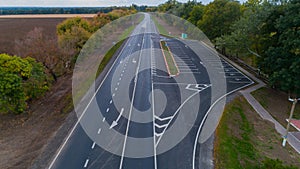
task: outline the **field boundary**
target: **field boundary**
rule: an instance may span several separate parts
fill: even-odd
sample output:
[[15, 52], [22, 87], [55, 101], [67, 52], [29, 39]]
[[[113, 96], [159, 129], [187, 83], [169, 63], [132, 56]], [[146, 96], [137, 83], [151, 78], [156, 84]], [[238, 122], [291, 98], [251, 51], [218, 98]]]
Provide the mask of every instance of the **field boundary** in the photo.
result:
[[39, 18], [70, 18], [77, 17], [92, 18], [98, 14], [30, 14], [28, 15], [0, 15], [0, 19], [20, 19], [20, 18], [22, 19], [26, 18], [30, 19]]

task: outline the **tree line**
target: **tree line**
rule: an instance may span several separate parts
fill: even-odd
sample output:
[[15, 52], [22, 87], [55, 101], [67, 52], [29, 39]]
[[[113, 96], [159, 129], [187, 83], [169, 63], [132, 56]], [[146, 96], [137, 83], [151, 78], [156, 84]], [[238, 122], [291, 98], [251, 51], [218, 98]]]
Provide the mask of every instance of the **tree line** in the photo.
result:
[[242, 4], [237, 1], [231, 0], [215, 0], [206, 5], [195, 1], [189, 1], [186, 3], [181, 3], [175, 0], [168, 0], [167, 2], [149, 10], [173, 14], [189, 21], [202, 30], [215, 45], [216, 49], [228, 56], [232, 56], [240, 59], [252, 66], [258, 68], [259, 71], [267, 76], [270, 85], [281, 90], [288, 92], [295, 95], [300, 96], [300, 15], [300, 0], [249, 0]]
[[31, 100], [41, 97], [50, 87], [54, 83], [58, 80], [58, 77], [71, 73], [77, 57], [82, 48], [91, 35], [106, 24], [123, 16], [132, 14], [138, 12], [133, 8], [118, 8], [120, 9], [115, 9], [108, 13], [98, 13], [94, 18], [89, 19], [78, 17], [70, 18], [57, 25], [57, 37], [51, 37], [44, 33], [43, 28], [35, 28], [31, 31], [23, 38], [15, 41], [15, 56], [11, 56], [6, 54], [0, 54], [0, 114], [13, 113], [18, 114], [26, 111]]
[[100, 12], [107, 13], [111, 11], [117, 7], [1, 7], [0, 10], [0, 15], [11, 15], [30, 14], [94, 14]]

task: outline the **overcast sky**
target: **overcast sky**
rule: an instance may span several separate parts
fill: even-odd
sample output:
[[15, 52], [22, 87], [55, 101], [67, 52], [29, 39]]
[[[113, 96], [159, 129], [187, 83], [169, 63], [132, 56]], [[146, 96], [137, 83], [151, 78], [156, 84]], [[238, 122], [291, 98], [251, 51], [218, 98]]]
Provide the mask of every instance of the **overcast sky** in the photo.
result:
[[[114, 6], [124, 6], [124, 5], [128, 6], [134, 3], [134, 4], [143, 5], [149, 5], [147, 6], [161, 4], [167, 1], [168, 0], [0, 0], [0, 7], [6, 7], [15, 6], [20, 7], [25, 6], [36, 7], [34, 6], [41, 7], [71, 7], [75, 6], [82, 7], [95, 7]], [[198, 0], [198, 2], [203, 2], [201, 3], [206, 4], [213, 0]], [[178, 1], [182, 2], [186, 2], [189, 0], [178, 0]]]

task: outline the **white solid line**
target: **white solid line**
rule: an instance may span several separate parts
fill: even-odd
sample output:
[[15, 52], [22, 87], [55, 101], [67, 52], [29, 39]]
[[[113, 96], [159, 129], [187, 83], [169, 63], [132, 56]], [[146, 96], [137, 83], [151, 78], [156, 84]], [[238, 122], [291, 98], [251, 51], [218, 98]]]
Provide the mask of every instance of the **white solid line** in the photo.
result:
[[[125, 48], [126, 47], [123, 47], [118, 56], [115, 60], [105, 76], [101, 83], [94, 94], [89, 102], [85, 108], [83, 112], [75, 124], [67, 137], [63, 143], [60, 147], [57, 153], [52, 161], [49, 166], [48, 169], [51, 169], [62, 150], [64, 146], [65, 146], [67, 142], [70, 138], [72, 134], [75, 130], [75, 129], [80, 122], [80, 120], [84, 117], [82, 116], [86, 113], [87, 109], [91, 103], [92, 101], [95, 97], [97, 93], [100, 89], [100, 88], [111, 71], [114, 66], [121, 55]], [[127, 40], [125, 45], [123, 46], [126, 46], [129, 40]]]
[[[169, 126], [173, 119], [173, 117], [175, 117], [178, 113], [179, 111], [185, 104], [187, 102], [193, 97], [201, 91], [196, 91], [196, 92], [189, 96], [179, 107], [175, 112], [171, 120], [169, 122], [168, 120], [167, 126], [168, 126]], [[166, 127], [162, 132], [161, 134], [163, 135], [165, 132], [167, 128], [167, 127]], [[157, 142], [156, 147], [160, 141], [162, 137], [160, 137]]]
[[94, 141], [91, 148], [94, 149], [95, 148], [95, 144], [96, 144]]
[[97, 134], [101, 134], [100, 133], [102, 129], [100, 128], [99, 127]]
[[[126, 130], [125, 137], [123, 145], [122, 153], [120, 163], [119, 169], [123, 169], [122, 168], [124, 157], [126, 144], [129, 130], [130, 121], [133, 108], [133, 104], [135, 96], [136, 87], [137, 83], [135, 82], [134, 86], [133, 91], [132, 101], [131, 104], [129, 113], [129, 117], [128, 118]], [[136, 73], [135, 80], [136, 81], [136, 80], [138, 77], [138, 71], [140, 66], [141, 58], [142, 50], [140, 52], [140, 57], [138, 58], [139, 60], [138, 65], [136, 69]], [[143, 47], [144, 43], [142, 41], [142, 45], [141, 50]], [[144, 34], [143, 39], [145, 35], [146, 34]]]
[[[155, 106], [154, 95], [153, 76], [150, 78], [152, 79], [151, 82], [152, 98], [152, 105], [153, 121], [153, 140], [154, 156], [154, 165], [155, 169], [157, 169], [157, 155], [156, 148], [155, 144], [156, 146], [155, 130]], [[153, 57], [153, 51], [152, 49], [150, 54], [151, 62], [153, 63], [152, 74], [152, 76], [155, 68], [156, 70], [156, 68]], [[151, 43], [151, 50], [153, 47], [153, 40]], [[151, 39], [150, 40], [151, 42]]]
[[87, 168], [89, 161], [89, 159], [86, 159], [84, 166], [84, 168]]
[[107, 107], [106, 112], [109, 112], [110, 109], [108, 108]]

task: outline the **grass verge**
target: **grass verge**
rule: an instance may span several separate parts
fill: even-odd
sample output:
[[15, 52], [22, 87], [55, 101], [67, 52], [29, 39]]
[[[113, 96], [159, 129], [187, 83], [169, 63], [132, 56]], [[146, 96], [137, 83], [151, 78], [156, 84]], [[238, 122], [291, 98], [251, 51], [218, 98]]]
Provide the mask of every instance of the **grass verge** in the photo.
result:
[[[267, 87], [263, 87], [251, 93], [258, 101], [273, 117], [275, 119], [282, 125], [285, 127], [287, 125], [287, 121], [285, 120], [289, 118], [290, 111], [292, 104], [292, 102], [288, 101], [288, 95], [282, 92], [274, 90], [274, 89]], [[298, 119], [300, 119], [300, 106], [299, 102], [296, 106], [293, 118]], [[291, 128], [292, 130], [290, 131], [295, 131], [297, 130], [293, 127]]]
[[176, 63], [172, 54], [170, 50], [165, 41], [162, 41], [160, 42], [162, 51], [164, 56], [168, 71], [171, 76], [175, 76], [179, 74], [179, 71], [177, 67]]
[[151, 17], [155, 24], [160, 34], [167, 36], [169, 36], [169, 34], [167, 30], [160, 24], [159, 23], [156, 18], [155, 16], [151, 15]]
[[278, 135], [274, 129], [274, 125], [267, 121], [262, 120], [243, 97], [238, 97], [226, 106], [225, 110], [216, 132], [215, 147], [214, 151], [215, 165], [216, 169], [259, 169], [292, 169], [300, 167], [300, 155], [297, 153], [289, 146], [285, 148], [281, 147], [281, 136]]
[[105, 55], [98, 68], [96, 76], [98, 77], [105, 67], [112, 57], [121, 46], [124, 42], [127, 39], [124, 39], [122, 40], [117, 43], [110, 49], [109, 50]]

